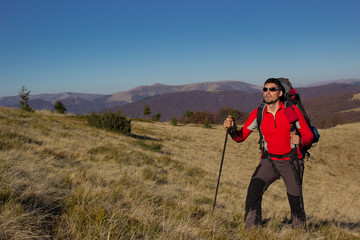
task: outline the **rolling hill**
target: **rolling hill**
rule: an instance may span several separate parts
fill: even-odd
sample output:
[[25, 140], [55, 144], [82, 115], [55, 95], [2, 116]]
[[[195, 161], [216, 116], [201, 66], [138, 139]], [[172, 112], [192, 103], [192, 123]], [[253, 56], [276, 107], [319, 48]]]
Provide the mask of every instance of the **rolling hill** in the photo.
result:
[[[120, 92], [108, 95], [73, 93], [47, 94], [31, 95], [29, 104], [35, 109], [53, 110], [53, 105], [56, 100], [61, 100], [67, 109], [67, 113], [84, 114], [92, 112], [103, 112], [107, 110], [116, 111], [121, 110], [129, 117], [134, 118], [143, 117], [143, 110], [145, 106], [150, 106], [153, 115], [157, 114], [161, 114], [161, 120], [166, 121], [174, 117], [179, 118], [183, 116], [187, 110], [194, 111], [208, 111], [213, 114], [221, 108], [233, 108], [243, 112], [250, 112], [259, 105], [262, 100], [261, 91], [261, 87], [249, 84], [239, 81], [220, 81], [218, 82], [207, 82], [173, 86], [161, 84], [156, 84], [149, 86], [141, 86], [128, 91]], [[308, 87], [295, 88], [300, 94], [304, 104], [314, 124], [320, 127], [329, 127], [344, 123], [356, 122], [360, 121], [360, 114], [357, 110], [359, 105], [359, 100], [353, 100], [353, 95], [360, 92], [360, 80], [356, 79], [347, 79], [313, 84]], [[11, 107], [18, 107], [19, 96], [7, 97], [0, 98], [0, 105]]]
[[290, 212], [285, 187], [281, 179], [271, 185], [263, 197], [263, 226], [246, 232], [243, 221], [246, 193], [250, 178], [259, 161], [258, 136], [255, 132], [244, 142], [239, 144], [229, 139], [226, 151], [215, 213], [212, 209], [225, 133], [220, 125], [210, 129], [191, 124], [176, 126], [160, 122], [132, 122], [132, 135], [128, 136], [89, 127], [82, 116], [62, 115], [45, 111], [30, 113], [16, 109], [0, 107], [0, 239], [177, 239], [248, 239], [252, 240], [285, 239], [360, 239], [360, 188], [357, 182], [360, 176], [360, 162], [355, 160], [360, 148], [359, 142], [360, 123], [348, 124], [320, 131], [322, 138], [311, 150], [311, 158], [305, 162], [304, 199], [308, 222], [308, 231], [292, 230], [289, 222]]
[[[194, 111], [209, 111], [213, 114], [221, 108], [233, 108], [245, 112], [250, 112], [258, 106], [262, 100], [262, 93], [258, 92], [250, 93], [236, 90], [232, 91], [216, 91], [212, 92], [198, 91], [166, 94], [149, 98], [130, 104], [119, 107], [111, 108], [112, 111], [120, 110], [129, 117], [136, 118], [143, 117], [143, 110], [145, 105], [150, 107], [153, 115], [160, 113], [163, 121], [169, 120], [173, 117], [181, 118], [187, 110]], [[334, 126], [338, 124], [345, 123], [356, 122], [360, 121], [360, 112], [356, 110], [360, 105], [360, 100], [353, 98], [354, 94], [360, 93], [360, 85], [352, 84], [330, 84], [328, 85], [306, 88], [298, 88], [297, 90], [300, 95], [305, 108], [312, 121], [313, 124], [321, 128]]]
[[234, 90], [239, 90], [247, 92], [257, 92], [261, 91], [261, 87], [249, 84], [244, 82], [238, 81], [221, 81], [217, 82], [203, 82], [190, 84], [180, 85], [175, 85], [175, 86], [160, 84], [159, 83], [149, 86], [141, 86], [128, 91], [114, 93], [107, 101], [125, 101], [129, 103], [136, 102], [145, 98], [171, 93], [179, 92], [200, 91], [211, 91]]

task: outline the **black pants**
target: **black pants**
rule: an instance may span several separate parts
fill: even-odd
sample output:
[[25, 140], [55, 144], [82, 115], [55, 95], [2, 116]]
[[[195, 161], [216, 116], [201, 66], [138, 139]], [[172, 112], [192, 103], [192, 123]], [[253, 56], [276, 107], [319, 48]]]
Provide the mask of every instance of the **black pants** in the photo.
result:
[[[280, 160], [262, 159], [255, 171], [251, 179], [248, 189], [245, 210], [245, 223], [247, 228], [251, 228], [253, 226], [261, 224], [262, 220], [261, 209], [262, 196], [269, 186], [273, 182], [281, 177], [283, 179], [286, 186], [288, 198], [291, 210], [292, 221], [294, 226], [304, 225], [306, 218], [302, 196], [302, 184], [299, 184], [296, 179], [295, 174], [291, 165], [290, 161], [284, 160]], [[302, 179], [303, 171], [304, 169], [303, 160], [299, 160], [299, 167], [296, 162], [294, 165], [300, 175], [300, 179]]]

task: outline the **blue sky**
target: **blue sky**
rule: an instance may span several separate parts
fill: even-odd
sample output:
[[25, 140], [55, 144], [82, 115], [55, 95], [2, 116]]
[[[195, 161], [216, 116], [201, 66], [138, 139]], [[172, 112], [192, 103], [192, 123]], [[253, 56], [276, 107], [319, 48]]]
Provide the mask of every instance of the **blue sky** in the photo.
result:
[[360, 1], [356, 0], [214, 0], [37, 0], [0, 0], [0, 96], [15, 96], [22, 85], [26, 86], [34, 94], [44, 93], [73, 92], [111, 94], [115, 92], [128, 90], [141, 85], [151, 85], [157, 83], [173, 85], [210, 81], [237, 80], [260, 85], [269, 77], [288, 77], [296, 86], [313, 82], [360, 77]]

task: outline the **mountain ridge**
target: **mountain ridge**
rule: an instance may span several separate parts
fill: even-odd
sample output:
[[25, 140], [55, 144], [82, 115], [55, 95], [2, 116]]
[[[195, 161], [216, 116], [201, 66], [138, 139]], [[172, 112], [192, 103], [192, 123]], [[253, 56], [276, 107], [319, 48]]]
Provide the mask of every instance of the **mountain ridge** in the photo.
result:
[[[204, 91], [214, 91], [232, 89], [248, 91], [253, 92], [260, 91], [262, 87], [240, 81], [220, 81], [216, 82], [203, 82], [179, 85], [167, 85], [159, 83], [156, 83], [152, 85], [144, 85], [136, 87], [127, 91], [116, 92], [112, 94], [91, 94], [66, 92], [50, 94], [46, 93], [44, 94], [30, 95], [29, 103], [35, 110], [50, 110], [55, 102], [59, 99], [64, 104], [70, 113], [79, 114], [88, 113], [94, 111], [99, 111], [111, 108], [115, 106], [121, 106], [155, 96], [169, 93], [191, 91], [201, 90]], [[20, 96], [10, 96], [8, 97], [0, 97], [0, 106], [11, 107], [19, 107]]]
[[[160, 113], [162, 121], [167, 121], [174, 117], [179, 118], [183, 117], [187, 110], [195, 112], [207, 111], [214, 115], [220, 108], [230, 108], [249, 113], [257, 107], [262, 101], [262, 92], [249, 93], [236, 90], [225, 90], [212, 92], [200, 91], [195, 91], [171, 93], [152, 97], [145, 99], [119, 107], [112, 108], [111, 111], [120, 111], [130, 118], [143, 118], [143, 110], [145, 106], [149, 106], [152, 112], [151, 116]], [[307, 88], [300, 88], [296, 89], [301, 97], [304, 106], [313, 124], [324, 127], [331, 127], [333, 123], [338, 122], [343, 123], [356, 122], [360, 121], [360, 111], [356, 110], [360, 105], [359, 92], [360, 94], [360, 85], [346, 84], [329, 84], [329, 85]], [[333, 119], [329, 122], [325, 122], [329, 119]]]
[[298, 86], [301, 87], [315, 87], [327, 85], [332, 84], [349, 84], [360, 85], [360, 79], [350, 78], [348, 79], [342, 79], [326, 81], [316, 82], [309, 84], [308, 84], [304, 86]]
[[194, 91], [199, 90], [206, 91], [227, 90], [231, 89], [236, 90], [250, 91], [251, 92], [261, 91], [261, 87], [251, 84], [240, 81], [236, 81], [224, 80], [226, 81], [208, 82], [203, 82], [187, 84], [179, 85], [167, 85], [159, 83], [156, 83], [152, 85], [145, 85], [134, 88], [127, 91], [119, 92], [114, 93], [109, 99], [109, 101], [120, 101], [118, 100], [126, 101], [129, 103], [135, 102], [147, 97], [150, 97], [167, 93], [179, 92]]
[[[66, 92], [51, 94], [47, 94], [30, 95], [30, 99], [29, 103], [32, 108], [36, 110], [53, 110], [55, 101], [59, 100], [65, 105], [68, 113], [81, 114], [86, 114], [92, 112], [102, 112], [108, 109], [115, 109], [128, 108], [127, 105], [132, 106], [140, 101], [146, 100], [151, 105], [150, 99], [166, 94], [170, 94], [165, 97], [171, 99], [171, 94], [175, 94], [176, 98], [182, 95], [177, 93], [196, 92], [209, 92], [236, 91], [245, 92], [250, 95], [255, 94], [261, 94], [262, 87], [240, 81], [225, 80], [214, 82], [202, 82], [179, 85], [168, 85], [160, 83], [156, 83], [152, 85], [143, 85], [129, 90], [106, 95], [104, 94], [94, 94]], [[333, 94], [337, 94], [350, 92], [354, 92], [360, 85], [360, 79], [342, 79], [344, 80], [326, 81], [327, 85], [316, 83], [312, 86], [308, 87], [296, 87], [297, 91], [301, 94], [302, 99], [316, 95], [320, 92], [329, 96]], [[19, 107], [20, 96], [14, 96], [12, 97], [0, 97], [0, 105], [7, 107]], [[318, 93], [314, 92], [313, 89], [318, 89]], [[247, 101], [250, 99], [243, 99], [240, 101]], [[167, 102], [162, 102], [163, 105], [170, 101], [166, 100]], [[221, 106], [216, 103], [213, 106]], [[204, 94], [208, 97], [212, 95]], [[185, 98], [182, 102], [187, 102]], [[189, 94], [182, 94], [184, 95], [189, 96]], [[177, 108], [181, 109], [181, 105]]]

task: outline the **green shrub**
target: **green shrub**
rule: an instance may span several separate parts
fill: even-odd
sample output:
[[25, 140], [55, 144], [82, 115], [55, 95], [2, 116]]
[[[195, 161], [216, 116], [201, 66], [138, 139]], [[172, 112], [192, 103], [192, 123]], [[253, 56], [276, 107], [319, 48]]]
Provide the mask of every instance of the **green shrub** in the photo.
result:
[[106, 112], [103, 114], [93, 113], [89, 115], [86, 116], [89, 126], [98, 127], [96, 128], [104, 129], [128, 135], [131, 133], [131, 120], [128, 120], [125, 115], [123, 115], [120, 111], [118, 112]]
[[206, 120], [203, 126], [205, 127], [203, 128], [212, 128], [212, 125], [208, 122], [210, 121]]
[[149, 117], [151, 113], [151, 110], [149, 106], [145, 106], [143, 111], [143, 115], [148, 119], [148, 115]]
[[170, 120], [170, 124], [174, 126], [177, 126], [178, 122], [177, 118], [175, 117], [174, 117]]
[[67, 110], [66, 108], [61, 101], [56, 101], [54, 105], [54, 108], [56, 112], [61, 114], [65, 114]]
[[152, 119], [154, 121], [160, 121], [161, 115], [160, 113], [155, 114], [157, 115], [152, 116], [151, 120]]

